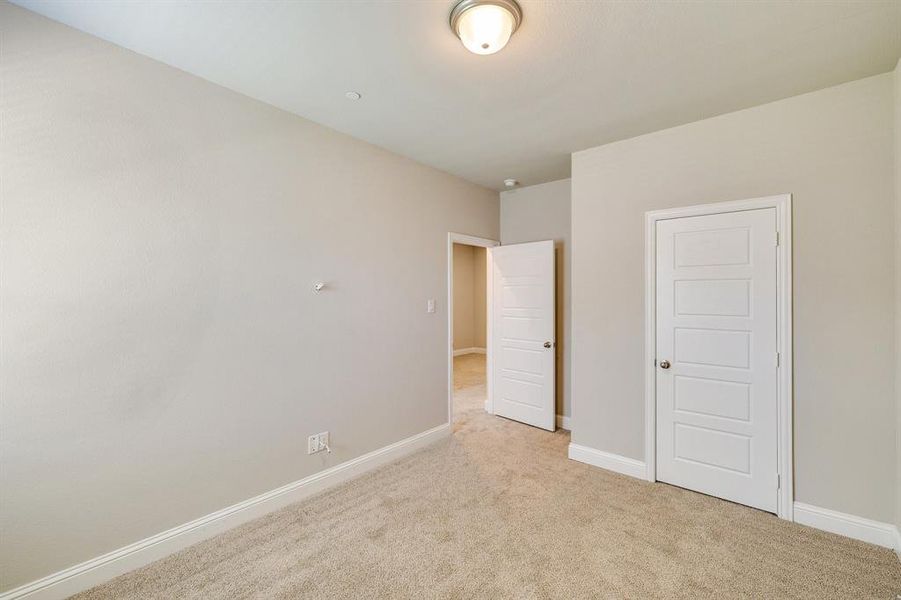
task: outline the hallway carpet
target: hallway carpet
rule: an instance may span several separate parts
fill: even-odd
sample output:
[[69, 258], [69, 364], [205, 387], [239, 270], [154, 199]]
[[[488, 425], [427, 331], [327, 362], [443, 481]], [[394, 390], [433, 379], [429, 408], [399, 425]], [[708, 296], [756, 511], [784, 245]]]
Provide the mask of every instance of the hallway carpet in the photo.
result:
[[329, 598], [365, 599], [384, 598], [642, 598], [894, 598], [901, 590], [901, 564], [891, 551], [786, 522], [759, 511], [666, 485], [646, 483], [566, 459], [568, 432], [551, 433], [485, 414], [484, 356], [467, 355], [457, 359], [454, 436], [409, 457], [325, 493], [239, 527], [82, 594], [79, 598]]

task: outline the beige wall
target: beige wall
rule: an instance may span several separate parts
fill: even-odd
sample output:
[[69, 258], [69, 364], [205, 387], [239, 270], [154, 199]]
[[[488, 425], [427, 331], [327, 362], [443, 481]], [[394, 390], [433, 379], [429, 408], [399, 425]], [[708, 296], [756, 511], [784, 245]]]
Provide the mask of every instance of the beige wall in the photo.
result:
[[[7, 589], [117, 548], [447, 422], [446, 232], [457, 231], [498, 238], [498, 194], [348, 137], [3, 3], [0, 7], [2, 53], [0, 259], [2, 434], [0, 438], [0, 589]], [[330, 430], [332, 455], [306, 455], [306, 436]], [[425, 312], [428, 298], [439, 301], [436, 315]], [[319, 279], [330, 284], [321, 294], [311, 289]]]
[[896, 525], [901, 529], [901, 60], [899, 60], [894, 71], [894, 130], [895, 152], [894, 157], [895, 179], [895, 355], [896, 359], [895, 368], [895, 386], [897, 421], [896, 437], [897, 441], [896, 466], [897, 471], [896, 486]]
[[473, 304], [474, 326], [474, 347], [481, 348], [487, 348], [487, 250], [482, 247], [472, 247], [473, 263]]
[[644, 213], [650, 210], [787, 193], [793, 193], [795, 491], [798, 501], [886, 522], [894, 519], [897, 486], [893, 338], [894, 305], [892, 77], [890, 73], [576, 153], [573, 164], [573, 442], [635, 459], [643, 459]]
[[486, 348], [486, 317], [487, 313], [486, 296], [486, 252], [484, 248], [458, 244], [453, 245], [454, 254], [454, 333], [453, 346], [455, 350], [470, 348]]
[[552, 239], [555, 244], [556, 272], [556, 380], [557, 414], [569, 417], [571, 413], [570, 328], [570, 281], [571, 231], [570, 208], [571, 203], [570, 178], [548, 183], [501, 192], [501, 212], [500, 223], [502, 244], [512, 244]]
[[473, 347], [474, 332], [475, 326], [473, 309], [473, 286], [474, 282], [472, 250], [469, 245], [453, 244], [453, 317], [453, 346], [454, 350]]

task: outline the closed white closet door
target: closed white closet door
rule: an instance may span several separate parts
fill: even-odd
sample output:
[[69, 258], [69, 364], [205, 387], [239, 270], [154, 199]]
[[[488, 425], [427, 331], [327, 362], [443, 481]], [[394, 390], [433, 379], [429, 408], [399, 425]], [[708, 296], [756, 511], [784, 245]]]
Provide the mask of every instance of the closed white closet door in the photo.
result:
[[490, 310], [492, 343], [492, 393], [494, 414], [553, 431], [555, 427], [555, 282], [554, 249], [552, 240], [489, 248], [492, 273], [492, 305]]
[[777, 510], [777, 399], [777, 228], [775, 208], [661, 220], [656, 224], [656, 338], [657, 476], [658, 480], [772, 512]]

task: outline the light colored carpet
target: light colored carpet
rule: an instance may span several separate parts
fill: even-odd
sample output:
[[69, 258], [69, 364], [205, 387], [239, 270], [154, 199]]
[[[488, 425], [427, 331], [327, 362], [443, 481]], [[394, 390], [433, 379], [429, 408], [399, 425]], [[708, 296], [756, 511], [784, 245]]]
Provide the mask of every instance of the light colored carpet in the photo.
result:
[[335, 489], [252, 522], [86, 592], [78, 598], [607, 598], [894, 598], [901, 590], [901, 564], [891, 551], [785, 522], [759, 511], [662, 484], [650, 484], [567, 460], [568, 432], [550, 433], [484, 414], [484, 356], [468, 355], [457, 359], [456, 419], [452, 438]]

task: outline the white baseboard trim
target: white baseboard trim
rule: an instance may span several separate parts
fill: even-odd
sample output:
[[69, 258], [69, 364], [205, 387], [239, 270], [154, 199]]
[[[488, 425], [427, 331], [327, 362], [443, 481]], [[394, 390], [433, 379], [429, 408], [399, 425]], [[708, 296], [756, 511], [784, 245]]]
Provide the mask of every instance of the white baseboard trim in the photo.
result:
[[644, 462], [573, 443], [570, 443], [568, 453], [570, 459], [643, 480], [646, 478], [646, 466]]
[[794, 502], [794, 521], [800, 524], [892, 549], [901, 553], [901, 536], [897, 527], [892, 524], [880, 522], [799, 502]]
[[895, 526], [895, 544], [894, 549], [897, 556], [901, 561], [901, 527]]
[[449, 423], [434, 428], [249, 499], [103, 555], [0, 594], [0, 600], [11, 600], [23, 598], [30, 600], [52, 600], [63, 599], [166, 556], [222, 532], [339, 484], [411, 453], [450, 434]]
[[453, 351], [453, 356], [457, 356], [469, 354], [486, 354], [487, 352], [486, 348], [476, 347], [471, 347], [467, 348], [458, 349]]
[[[895, 550], [901, 560], [901, 530], [894, 525], [818, 507], [800, 502], [793, 502], [794, 521], [800, 524]], [[640, 479], [646, 479], [646, 466], [644, 462], [572, 443], [569, 446], [568, 455], [570, 459]]]

